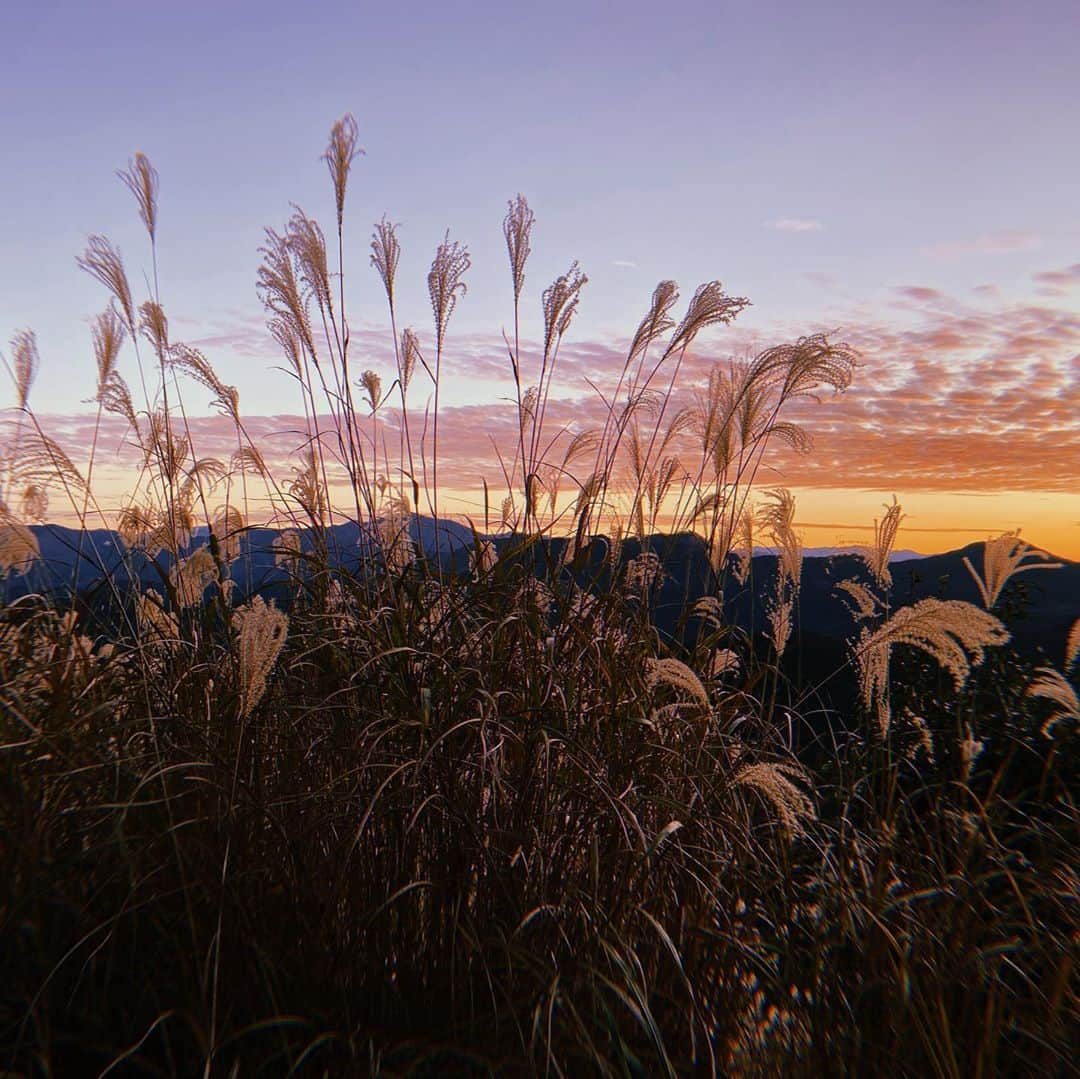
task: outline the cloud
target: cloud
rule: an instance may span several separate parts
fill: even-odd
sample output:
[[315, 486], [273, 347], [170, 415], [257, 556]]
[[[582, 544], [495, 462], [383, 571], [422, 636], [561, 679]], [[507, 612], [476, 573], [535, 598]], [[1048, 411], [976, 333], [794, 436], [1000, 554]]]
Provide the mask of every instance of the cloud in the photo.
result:
[[896, 290], [900, 295], [907, 299], [913, 300], [919, 303], [934, 302], [944, 299], [944, 294], [938, 290], [933, 288], [922, 286], [900, 286]]
[[806, 218], [784, 217], [766, 222], [764, 226], [775, 231], [800, 233], [822, 231], [824, 227], [818, 219]]
[[[682, 360], [671, 409], [691, 404], [715, 365], [805, 332], [829, 331], [859, 350], [862, 359], [853, 385], [845, 394], [798, 402], [787, 417], [802, 423], [815, 440], [814, 452], [804, 457], [777, 446], [759, 479], [795, 487], [949, 492], [1076, 491], [1080, 444], [1080, 312], [1067, 304], [956, 295], [915, 283], [897, 290], [889, 306], [871, 315], [859, 307], [831, 312], [828, 325], [745, 329], [737, 324], [698, 339]], [[496, 447], [511, 460], [516, 438], [516, 405], [491, 397], [510, 396], [508, 361], [500, 334], [451, 334], [443, 369], [449, 384], [440, 418], [440, 481], [458, 489], [478, 489], [483, 477], [497, 490], [501, 474]], [[625, 361], [627, 340], [573, 340], [573, 331], [559, 351], [555, 385], [547, 411], [548, 432], [602, 426], [607, 414], [602, 394], [610, 398]], [[298, 415], [245, 416], [246, 430], [279, 477], [287, 477], [293, 454], [305, 438], [305, 419]], [[121, 425], [108, 416], [101, 434], [95, 476], [107, 476], [118, 494], [128, 488], [138, 455]], [[94, 415], [41, 416], [42, 427], [61, 442], [76, 462], [85, 461], [94, 430]], [[222, 417], [191, 417], [191, 434], [199, 455], [227, 458], [235, 447], [235, 433]], [[377, 330], [363, 327], [354, 332], [364, 363], [382, 370], [385, 384], [394, 360], [385, 343], [375, 352]], [[426, 376], [419, 374], [412, 395], [411, 430], [416, 441], [425, 423]], [[400, 420], [389, 407], [380, 413], [380, 427], [390, 446], [396, 445]], [[524, 341], [521, 360], [524, 372], [539, 371], [540, 343]], [[1080, 279], [1080, 266], [1035, 275], [1053, 285]], [[451, 389], [478, 385], [481, 379], [494, 387], [482, 401]]]
[[1041, 245], [1041, 238], [1035, 234], [1018, 230], [1000, 230], [983, 234], [973, 239], [939, 243], [920, 247], [920, 253], [926, 256], [938, 258], [948, 258], [972, 255], [992, 255], [1034, 250]]
[[1041, 295], [1060, 298], [1068, 295], [1073, 288], [1080, 287], [1080, 263], [1075, 263], [1061, 270], [1047, 271], [1034, 274], [1033, 279], [1039, 287], [1035, 290]]
[[1080, 262], [1060, 270], [1040, 272], [1033, 275], [1033, 280], [1040, 284], [1062, 287], [1080, 286]]
[[805, 279], [823, 290], [830, 292], [842, 291], [842, 283], [840, 279], [837, 275], [824, 271], [804, 271], [801, 276]]
[[612, 261], [612, 266], [623, 268], [638, 269], [638, 263], [634, 261], [625, 259], [616, 259]]

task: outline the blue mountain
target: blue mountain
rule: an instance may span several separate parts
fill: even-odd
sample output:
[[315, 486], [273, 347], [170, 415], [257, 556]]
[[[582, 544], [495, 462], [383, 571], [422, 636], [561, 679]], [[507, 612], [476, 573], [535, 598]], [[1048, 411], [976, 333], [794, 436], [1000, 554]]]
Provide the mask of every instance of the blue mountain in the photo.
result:
[[[42, 555], [28, 572], [0, 578], [0, 598], [8, 602], [30, 592], [78, 594], [84, 602], [93, 603], [107, 595], [124, 596], [134, 588], [158, 587], [171, 568], [171, 557], [164, 553], [153, 559], [126, 548], [116, 533], [107, 529], [79, 530], [52, 524], [33, 527]], [[1059, 559], [1064, 567], [1016, 576], [1002, 599], [1024, 598], [1007, 620], [1019, 649], [1033, 654], [1040, 651], [1059, 662], [1068, 628], [1080, 614], [1080, 563]], [[836, 587], [846, 577], [869, 583], [866, 567], [858, 556], [842, 549], [817, 551], [805, 558], [797, 613], [798, 639], [803, 648], [833, 651], [858, 630]], [[651, 598], [654, 620], [662, 633], [677, 633], [683, 612], [704, 594], [714, 592], [717, 584], [701, 539], [689, 534], [651, 536], [645, 543], [661, 560], [665, 573]], [[892, 563], [891, 605], [895, 608], [929, 596], [980, 602], [977, 589], [963, 561], [964, 556], [981, 569], [981, 543], [943, 554], [918, 557], [906, 551]], [[765, 629], [764, 606], [777, 572], [776, 554], [756, 552], [747, 584], [740, 585], [731, 572], [725, 575], [724, 600], [730, 622], [755, 635]], [[254, 527], [243, 533], [240, 556], [230, 567], [240, 593], [284, 589], [289, 571], [274, 564], [279, 530]], [[473, 543], [472, 529], [458, 522], [414, 516], [409, 529], [416, 546], [445, 569], [465, 570]], [[346, 571], [359, 569], [373, 540], [367, 528], [348, 521], [328, 529], [326, 559], [332, 567]], [[574, 565], [581, 583], [604, 580], [604, 543], [596, 543]], [[542, 572], [544, 558], [560, 558], [565, 540], [554, 539], [532, 554]], [[511, 535], [487, 536], [501, 551], [519, 541]], [[623, 559], [636, 557], [642, 548], [638, 540], [624, 542]], [[314, 551], [315, 536], [301, 531], [302, 549]], [[191, 548], [205, 543], [205, 529], [193, 536]]]

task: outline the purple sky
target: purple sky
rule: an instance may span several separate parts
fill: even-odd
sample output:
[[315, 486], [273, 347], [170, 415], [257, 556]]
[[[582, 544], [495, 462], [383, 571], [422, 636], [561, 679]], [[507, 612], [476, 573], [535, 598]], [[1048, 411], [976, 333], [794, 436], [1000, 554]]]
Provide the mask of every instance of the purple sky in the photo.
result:
[[[0, 343], [24, 326], [37, 330], [44, 365], [34, 401], [39, 411], [72, 412], [94, 391], [87, 321], [104, 303], [102, 292], [73, 263], [90, 232], [103, 232], [119, 243], [138, 286], [147, 249], [130, 197], [113, 175], [137, 149], [147, 152], [161, 174], [160, 247], [162, 298], [178, 336], [218, 338], [215, 361], [252, 413], [295, 409], [288, 380], [264, 373], [277, 358], [250, 345], [260, 313], [253, 286], [263, 226], [281, 227], [294, 200], [329, 226], [331, 197], [321, 154], [330, 123], [346, 110], [356, 114], [367, 155], [354, 168], [347, 207], [354, 325], [383, 323], [377, 280], [366, 262], [371, 223], [385, 212], [402, 224], [401, 300], [405, 321], [429, 329], [425, 271], [446, 227], [473, 252], [469, 291], [453, 324], [461, 334], [495, 333], [510, 320], [510, 291], [500, 224], [508, 197], [523, 191], [538, 215], [525, 298], [535, 336], [540, 291], [576, 257], [590, 277], [573, 335], [581, 341], [610, 342], [631, 333], [657, 280], [674, 276], [687, 296], [698, 282], [716, 277], [755, 304], [738, 325], [762, 344], [828, 324], [845, 331], [865, 320], [905, 326], [925, 314], [904, 286], [929, 289], [993, 315], [1046, 296], [1044, 274], [1064, 272], [1080, 260], [1080, 7], [1075, 3], [740, 4], [506, 4], [54, 3], [4, 4], [0, 16], [5, 61], [0, 68]], [[1071, 284], [1053, 293], [1054, 309], [1075, 318], [1080, 293]], [[1058, 361], [1069, 364], [1076, 349], [1066, 341]]]

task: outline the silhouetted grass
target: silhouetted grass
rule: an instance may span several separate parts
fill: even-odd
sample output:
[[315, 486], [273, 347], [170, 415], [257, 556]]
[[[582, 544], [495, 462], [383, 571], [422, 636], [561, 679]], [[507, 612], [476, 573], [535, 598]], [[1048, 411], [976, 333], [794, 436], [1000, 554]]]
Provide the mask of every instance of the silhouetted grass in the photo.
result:
[[[544, 293], [544, 347], [532, 385], [522, 368], [518, 307], [534, 219], [520, 196], [504, 222], [514, 289], [514, 340], [508, 343], [519, 423], [500, 508], [485, 507], [509, 538], [496, 550], [475, 530], [468, 567], [416, 548], [406, 528], [426, 497], [437, 520], [437, 393], [429, 440], [410, 428], [409, 381], [438, 375], [469, 257], [447, 237], [431, 269], [435, 354], [396, 327], [394, 226], [377, 225], [372, 260], [387, 293], [398, 361], [391, 389], [373, 372], [351, 375], [344, 289], [344, 204], [357, 131], [348, 117], [334, 127], [328, 152], [340, 241], [333, 274], [318, 225], [298, 210], [281, 236], [269, 232], [258, 282], [274, 332], [302, 392], [309, 439], [290, 478], [275, 477], [246, 435], [237, 395], [196, 351], [170, 340], [153, 273], [153, 296], [137, 309], [116, 250], [96, 237], [81, 262], [114, 296], [94, 335], [100, 409], [125, 416], [143, 454], [143, 472], [119, 522], [132, 559], [157, 561], [156, 590], [132, 589], [133, 573], [112, 575], [109, 638], [55, 596], [31, 594], [0, 607], [0, 1062], [16, 1074], [393, 1075], [928, 1075], [1065, 1074], [1077, 1049], [1076, 711], [1069, 669], [1037, 672], [1009, 652], [996, 610], [1004, 581], [1034, 553], [1013, 536], [989, 542], [980, 585], [985, 606], [934, 600], [890, 610], [888, 558], [902, 511], [888, 506], [861, 578], [843, 590], [864, 628], [850, 646], [860, 702], [849, 715], [798, 714], [833, 672], [794, 669], [802, 555], [787, 491], [750, 502], [758, 468], [775, 439], [806, 450], [809, 438], [781, 416], [790, 400], [849, 383], [855, 354], [818, 336], [769, 350], [743, 365], [718, 366], [692, 409], [676, 409], [675, 382], [688, 344], [744, 307], [713, 282], [698, 288], [682, 321], [670, 316], [678, 290], [662, 281], [637, 331], [599, 431], [544, 432], [553, 370], [585, 279], [575, 265]], [[24, 519], [42, 515], [45, 488], [63, 490], [88, 527], [100, 512], [78, 469], [40, 429], [28, 401], [37, 361], [31, 334], [12, 344], [20, 417], [2, 478], [2, 567], [19, 573], [37, 553]], [[649, 602], [665, 569], [649, 542], [662, 515], [707, 540], [713, 589], [662, 638]], [[288, 614], [230, 578], [252, 511], [247, 482], [264, 484], [281, 529], [278, 557], [291, 579]], [[721, 597], [731, 574], [744, 581], [756, 529], [780, 550], [764, 624], [768, 652], [734, 629]], [[229, 462], [200, 456], [186, 425], [180, 377], [198, 381], [236, 428], [237, 450]], [[124, 176], [156, 245], [156, 174], [140, 154]], [[346, 571], [334, 535], [336, 485], [366, 538]], [[115, 365], [125, 333], [136, 345], [146, 407], [138, 410]], [[206, 544], [191, 541], [197, 523], [211, 526]]]

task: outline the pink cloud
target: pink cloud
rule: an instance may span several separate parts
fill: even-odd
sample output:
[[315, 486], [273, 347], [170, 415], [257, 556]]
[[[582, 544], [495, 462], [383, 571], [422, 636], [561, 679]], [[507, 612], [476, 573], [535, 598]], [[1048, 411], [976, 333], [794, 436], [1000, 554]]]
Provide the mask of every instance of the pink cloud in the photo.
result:
[[999, 230], [982, 235], [970, 240], [946, 242], [921, 247], [919, 252], [930, 257], [947, 258], [958, 256], [1006, 254], [1033, 250], [1039, 247], [1041, 243], [1040, 237], [1028, 232], [1017, 230]]
[[[864, 311], [832, 320], [836, 339], [848, 340], [862, 352], [862, 364], [848, 393], [799, 403], [790, 414], [815, 437], [815, 452], [803, 457], [777, 446], [771, 479], [794, 486], [988, 492], [1008, 490], [1076, 491], [1080, 484], [1080, 313], [1046, 303], [998, 302], [992, 309], [922, 285], [899, 289], [893, 307], [870, 319]], [[516, 407], [508, 401], [445, 407], [440, 418], [440, 480], [455, 488], [477, 490], [485, 477], [497, 493], [501, 485], [498, 451], [510, 459], [516, 438]], [[626, 341], [567, 341], [560, 351], [547, 419], [550, 434], [602, 425], [606, 409], [597, 390], [610, 396], [625, 357]], [[735, 326], [701, 339], [685, 357], [674, 392], [673, 407], [691, 404], [713, 365], [784, 338]], [[449, 379], [509, 380], [509, 363], [499, 334], [451, 335], [444, 369]], [[305, 421], [300, 415], [245, 416], [246, 431], [277, 475], [284, 478], [305, 435]], [[138, 453], [118, 421], [108, 416], [99, 439], [98, 473], [117, 485], [137, 465]], [[198, 455], [228, 457], [235, 447], [235, 434], [226, 419], [216, 417], [192, 417], [189, 430]], [[42, 417], [42, 424], [79, 462], [85, 460], [95, 424], [91, 415]], [[394, 363], [386, 332], [363, 326], [354, 332], [367, 364], [382, 368], [385, 383]], [[420, 451], [426, 394], [420, 372], [410, 417], [414, 446]], [[539, 343], [528, 340], [523, 349], [524, 383], [534, 382], [539, 363]], [[400, 417], [384, 408], [382, 430], [391, 446], [397, 446]], [[241, 340], [253, 340], [258, 327], [244, 324], [235, 330]], [[1080, 279], [1080, 266], [1050, 273]], [[360, 429], [371, 435], [371, 419], [363, 418]]]
[[803, 278], [825, 291], [832, 292], [840, 291], [842, 288], [842, 284], [839, 278], [834, 274], [824, 271], [807, 271], [802, 274]]
[[1075, 263], [1061, 270], [1040, 272], [1032, 276], [1034, 280], [1042, 284], [1066, 286], [1071, 285], [1080, 285], [1080, 263]]
[[1037, 291], [1042, 295], [1059, 298], [1067, 296], [1072, 289], [1080, 286], [1080, 263], [1075, 263], [1061, 270], [1040, 272], [1032, 276], [1038, 286]]
[[923, 303], [937, 301], [943, 299], [943, 293], [933, 288], [921, 286], [901, 286], [896, 290], [900, 295], [908, 299]]

